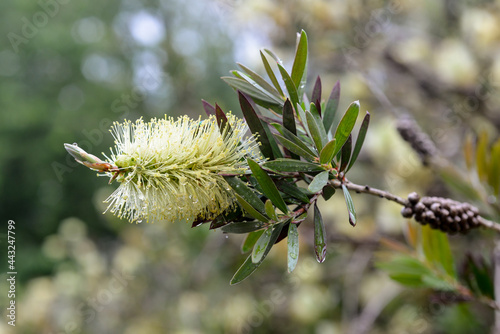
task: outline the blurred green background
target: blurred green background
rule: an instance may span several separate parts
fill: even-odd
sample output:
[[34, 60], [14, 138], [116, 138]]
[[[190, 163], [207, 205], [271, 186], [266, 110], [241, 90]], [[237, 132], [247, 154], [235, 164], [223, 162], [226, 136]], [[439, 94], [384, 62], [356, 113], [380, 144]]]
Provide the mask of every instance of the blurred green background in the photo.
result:
[[[301, 254], [295, 273], [286, 273], [286, 249], [279, 244], [259, 270], [241, 284], [229, 287], [230, 278], [246, 257], [240, 253], [241, 237], [178, 224], [130, 224], [103, 213], [105, 206], [102, 202], [116, 187], [73, 161], [62, 145], [75, 142], [96, 156], [108, 152], [113, 140], [108, 130], [113, 121], [179, 115], [204, 116], [201, 98], [240, 115], [235, 93], [220, 79], [240, 62], [262, 73], [259, 48], [271, 48], [291, 68], [297, 32], [304, 28], [309, 35], [309, 84], [321, 74], [325, 96], [338, 79], [342, 84], [341, 109], [359, 98], [362, 108], [372, 113], [372, 123], [364, 149], [349, 178], [405, 196], [411, 191], [444, 196], [455, 196], [432, 172], [422, 167], [417, 155], [399, 138], [394, 125], [400, 115], [411, 114], [436, 143], [444, 158], [463, 166], [461, 149], [464, 133], [485, 129], [495, 137], [500, 121], [498, 106], [500, 78], [500, 1], [375, 1], [269, 0], [247, 1], [114, 0], [87, 3], [67, 0], [1, 1], [0, 7], [0, 200], [2, 219], [0, 235], [1, 273], [7, 272], [7, 221], [16, 221], [17, 316], [16, 331], [6, 324], [7, 284], [4, 273], [0, 281], [1, 333], [190, 333], [477, 333], [486, 331], [492, 322], [493, 312], [476, 305], [445, 306], [432, 302], [427, 293], [404, 290], [373, 267], [373, 254], [381, 235], [401, 240], [403, 222], [397, 205], [360, 195], [353, 196], [360, 216], [357, 228], [350, 227], [342, 196], [321, 204], [329, 236], [328, 258], [321, 266], [314, 258], [311, 223], [300, 226]], [[451, 238], [458, 255], [480, 234]]]

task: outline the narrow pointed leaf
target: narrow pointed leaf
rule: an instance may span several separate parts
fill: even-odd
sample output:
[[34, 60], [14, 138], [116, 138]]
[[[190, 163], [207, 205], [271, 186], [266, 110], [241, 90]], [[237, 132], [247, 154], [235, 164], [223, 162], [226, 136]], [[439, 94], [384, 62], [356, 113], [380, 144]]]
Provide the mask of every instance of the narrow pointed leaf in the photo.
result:
[[313, 194], [303, 188], [298, 188], [295, 184], [282, 181], [277, 183], [277, 186], [280, 191], [285, 194], [295, 198], [303, 202], [304, 203], [309, 203], [309, 199], [308, 194], [312, 195]]
[[311, 113], [308, 111], [306, 111], [306, 117], [309, 130], [310, 133], [315, 145], [318, 152], [322, 150], [324, 143], [325, 140], [326, 142], [326, 136], [322, 136], [321, 131], [319, 127]]
[[487, 152], [488, 140], [488, 136], [486, 132], [482, 132], [479, 137], [477, 145], [476, 154], [476, 167], [477, 173], [480, 179], [484, 181], [487, 179], [488, 165], [489, 165]]
[[282, 100], [282, 94], [274, 87], [258, 74], [249, 68], [243, 65], [244, 64], [237, 63], [252, 79], [266, 91], [279, 100]]
[[260, 262], [269, 244], [271, 237], [273, 229], [272, 227], [269, 227], [261, 236], [257, 241], [253, 249], [252, 254], [252, 263], [256, 263]]
[[334, 157], [335, 149], [335, 143], [336, 141], [337, 140], [333, 139], [327, 143], [323, 148], [320, 153], [320, 163], [322, 164], [326, 164], [331, 163]]
[[252, 97], [263, 101], [273, 105], [277, 105], [282, 106], [284, 101], [279, 102], [276, 99], [269, 97], [269, 95], [263, 93], [262, 90], [255, 87], [250, 83], [244, 80], [239, 78], [229, 77], [222, 77], [221, 79], [234, 89], [245, 93]]
[[[245, 279], [249, 276], [258, 268], [265, 258], [278, 238], [280, 234], [283, 227], [282, 223], [275, 225], [272, 229], [272, 234], [267, 247], [261, 257], [260, 261], [256, 263], [252, 262], [253, 253], [247, 258], [243, 264], [238, 270], [233, 277], [230, 283], [232, 285], [239, 283]], [[259, 241], [263, 235], [263, 233], [259, 238]]]
[[326, 170], [317, 164], [298, 160], [282, 158], [283, 159], [277, 159], [272, 161], [268, 161], [263, 164], [262, 167], [278, 172], [320, 172]]
[[211, 105], [211, 104], [206, 101], [202, 99], [202, 101], [203, 107], [207, 115], [207, 116], [216, 115], [216, 111], [215, 107]]
[[327, 246], [326, 241], [326, 235], [325, 228], [320, 211], [319, 210], [316, 203], [314, 205], [314, 247], [317, 261], [320, 263], [324, 262], [326, 255]]
[[312, 93], [311, 100], [311, 102], [315, 104], [321, 117], [321, 103], [322, 89], [321, 80], [319, 76], [318, 76], [315, 83]]
[[231, 223], [226, 225], [221, 228], [222, 232], [226, 233], [243, 234], [244, 234], [260, 230], [267, 226], [267, 224], [263, 222], [259, 221], [248, 221], [244, 222], [237, 222]]
[[353, 136], [349, 135], [346, 141], [341, 150], [341, 162], [340, 166], [339, 171], [340, 172], [344, 171], [347, 166], [348, 165], [351, 154], [352, 148], [352, 137]]
[[347, 188], [343, 183], [342, 185], [343, 193], [345, 198], [346, 204], [348, 210], [349, 218], [349, 223], [353, 226], [357, 225], [356, 224], [356, 214], [354, 204], [350, 194]]
[[295, 108], [299, 103], [299, 99], [297, 89], [292, 79], [289, 75], [284, 67], [280, 64], [278, 64], [278, 68], [279, 70], [286, 87], [288, 94], [293, 105]]
[[216, 104], [215, 110], [216, 120], [217, 118], [217, 123], [221, 133], [223, 133], [226, 131], [228, 131], [229, 133], [230, 128], [227, 130], [225, 130], [226, 126], [230, 126], [228, 122], [228, 120], [225, 114], [220, 107]]
[[[239, 78], [245, 81], [251, 85], [264, 96], [267, 96], [269, 100], [273, 103], [277, 104], [282, 105], [284, 101], [282, 97], [278, 95], [277, 94], [277, 93], [273, 87], [269, 85], [271, 89], [275, 91], [276, 95], [271, 92], [269, 92], [266, 88], [262, 87], [259, 83], [252, 79], [251, 77], [244, 73], [239, 71], [233, 71], [232, 73], [238, 78]], [[261, 78], [264, 82], [265, 82], [265, 80]]]
[[219, 215], [213, 219], [210, 225], [209, 229], [216, 229], [226, 225], [235, 220], [243, 216], [242, 212], [240, 208], [241, 207], [237, 207], [232, 210], [227, 210]]
[[247, 163], [251, 170], [253, 175], [256, 179], [261, 187], [263, 192], [266, 197], [272, 201], [272, 203], [284, 213], [288, 213], [288, 208], [280, 194], [276, 186], [270, 176], [261, 167], [258, 163], [250, 159], [247, 159]]
[[251, 232], [246, 236], [245, 240], [242, 245], [241, 249], [242, 253], [246, 253], [252, 250], [255, 244], [260, 237], [264, 232], [264, 230], [259, 230], [257, 231]]
[[288, 228], [287, 251], [287, 256], [288, 272], [291, 273], [295, 268], [298, 261], [299, 251], [299, 236], [297, 226], [297, 224], [290, 223]]
[[302, 145], [298, 144], [294, 141], [292, 141], [280, 135], [274, 135], [275, 138], [286, 148], [292, 152], [307, 159], [311, 161], [315, 159], [316, 157], [314, 153], [313, 153], [307, 148], [302, 147]]
[[464, 158], [466, 165], [468, 171], [472, 171], [474, 164], [474, 153], [475, 149], [472, 135], [469, 133], [466, 137], [464, 141], [463, 148], [464, 154]]
[[[288, 130], [295, 135], [296, 135], [296, 122], [295, 118], [294, 109], [290, 100], [290, 99], [287, 98], [283, 107], [282, 116], [283, 114], [283, 127]], [[291, 159], [300, 160], [300, 156], [292, 152], [290, 152]]]
[[266, 199], [265, 205], [266, 213], [272, 220], [277, 221], [278, 221], [278, 218], [273, 205], [271, 201], [268, 199], [267, 201]]
[[305, 80], [303, 80], [304, 74], [306, 69], [308, 49], [308, 45], [307, 36], [304, 30], [302, 30], [299, 41], [298, 43], [294, 61], [292, 68], [291, 75], [292, 80], [295, 86], [300, 91], [305, 84]]
[[323, 121], [324, 127], [327, 133], [329, 132], [333, 124], [338, 107], [339, 103], [340, 95], [340, 82], [337, 81], [333, 88], [328, 100], [327, 101], [325, 109], [323, 113]]
[[242, 180], [237, 177], [225, 177], [225, 181], [229, 184], [236, 194], [237, 194], [241, 197], [253, 207], [262, 214], [265, 214], [265, 205], [253, 190], [248, 187]]
[[495, 196], [498, 196], [500, 188], [500, 138], [493, 146], [491, 150], [489, 167], [488, 182], [492, 189]]
[[249, 255], [245, 261], [242, 265], [234, 275], [230, 282], [231, 286], [239, 283], [245, 279], [249, 276], [259, 267], [261, 263], [253, 263], [252, 260], [252, 255]]
[[327, 186], [323, 188], [323, 191], [322, 196], [325, 200], [326, 201], [330, 199], [335, 193], [336, 191], [334, 187], [332, 186]]
[[264, 48], [264, 51], [273, 58], [276, 62], [278, 64], [282, 65], [282, 61], [281, 60], [274, 52], [268, 49]]
[[367, 112], [360, 127], [360, 128], [356, 142], [349, 164], [345, 172], [349, 171], [357, 159], [358, 156], [363, 145], [364, 141], [368, 128], [370, 120], [370, 114]]
[[322, 190], [324, 186], [328, 183], [329, 173], [328, 171], [323, 171], [314, 177], [314, 178], [308, 187], [308, 190], [314, 193], [316, 193]]
[[272, 160], [274, 159], [274, 155], [270, 141], [264, 128], [254, 109], [249, 101], [245, 95], [238, 91], [239, 100], [242, 112], [251, 132], [255, 135], [258, 135], [259, 140], [261, 144], [259, 148], [264, 156]]
[[359, 111], [359, 102], [355, 101], [349, 106], [341, 120], [336, 130], [334, 137], [336, 140], [336, 144], [335, 155], [340, 151], [353, 129], [357, 119]]
[[295, 118], [294, 109], [291, 103], [290, 99], [287, 98], [283, 107], [283, 126], [288, 130], [294, 135], [296, 135], [296, 125]]
[[428, 261], [445, 272], [450, 276], [456, 278], [456, 272], [454, 266], [454, 260], [451, 251], [447, 235], [439, 231], [431, 229], [429, 226], [422, 226], [422, 247], [425, 255]]
[[269, 218], [268, 218], [262, 214], [252, 206], [244, 199], [239, 195], [235, 193], [236, 194], [234, 194], [240, 205], [250, 216], [262, 222], [269, 222]]
[[285, 223], [280, 223], [274, 225], [270, 227], [260, 236], [255, 245], [252, 252], [252, 262], [256, 263], [258, 262], [262, 262], [269, 252], [278, 239], [281, 233], [283, 227]]
[[300, 105], [296, 105], [296, 111], [298, 115], [299, 120], [301, 121], [308, 135], [311, 136], [309, 131], [308, 128], [306, 115], [304, 110]]
[[271, 67], [266, 57], [262, 51], [260, 51], [261, 58], [265, 68], [266, 72], [274, 86], [281, 96], [284, 97], [284, 94], [274, 72]]

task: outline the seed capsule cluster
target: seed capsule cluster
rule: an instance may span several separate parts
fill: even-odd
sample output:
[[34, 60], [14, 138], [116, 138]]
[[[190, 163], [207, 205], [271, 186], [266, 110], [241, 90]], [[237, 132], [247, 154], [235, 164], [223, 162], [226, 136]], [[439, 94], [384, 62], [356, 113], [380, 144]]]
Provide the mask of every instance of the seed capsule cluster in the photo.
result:
[[408, 117], [404, 117], [399, 119], [397, 123], [397, 129], [403, 139], [409, 143], [412, 147], [419, 155], [421, 160], [424, 165], [428, 165], [429, 159], [433, 157], [437, 153], [437, 149], [432, 141], [427, 134], [422, 131], [416, 122], [412, 119]]
[[438, 197], [425, 197], [421, 198], [417, 193], [414, 192], [408, 195], [408, 204], [402, 209], [401, 214], [406, 218], [414, 217], [416, 221], [424, 225], [429, 224], [431, 228], [438, 229], [449, 234], [453, 234], [458, 232], [465, 233], [471, 229], [479, 226], [479, 212], [477, 208], [467, 203], [458, 202], [450, 199]]

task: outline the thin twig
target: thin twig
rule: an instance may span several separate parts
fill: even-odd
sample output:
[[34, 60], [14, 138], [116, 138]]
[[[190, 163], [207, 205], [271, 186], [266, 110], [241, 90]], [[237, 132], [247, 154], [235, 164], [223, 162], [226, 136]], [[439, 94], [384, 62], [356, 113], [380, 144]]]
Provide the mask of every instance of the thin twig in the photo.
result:
[[403, 206], [407, 205], [407, 200], [401, 197], [392, 194], [386, 191], [382, 190], [366, 185], [365, 186], [356, 184], [351, 182], [347, 181], [342, 182], [338, 180], [331, 180], [330, 183], [333, 187], [338, 188], [342, 188], [342, 185], [345, 185], [347, 189], [355, 191], [357, 193], [364, 193], [368, 194], [389, 200], [397, 203]]
[[496, 232], [500, 232], [500, 224], [494, 222], [486, 219], [481, 216], [478, 216], [478, 221], [482, 226], [498, 231]]
[[[386, 199], [397, 203], [405, 207], [408, 203], [406, 199], [390, 193], [386, 191], [371, 187], [367, 185], [364, 186], [353, 183], [349, 181], [345, 181], [343, 182], [339, 180], [330, 180], [330, 184], [335, 188], [342, 188], [342, 185], [346, 186], [347, 189], [354, 191], [357, 193], [364, 193]], [[500, 224], [489, 220], [481, 216], [478, 216], [478, 222], [484, 227], [500, 232]]]

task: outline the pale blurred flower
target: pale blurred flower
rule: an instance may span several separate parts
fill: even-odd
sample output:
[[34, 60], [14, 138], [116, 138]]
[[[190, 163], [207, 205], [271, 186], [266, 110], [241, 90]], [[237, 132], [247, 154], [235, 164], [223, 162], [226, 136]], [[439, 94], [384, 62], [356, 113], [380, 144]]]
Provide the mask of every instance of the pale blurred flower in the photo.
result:
[[108, 210], [119, 217], [134, 222], [162, 220], [190, 222], [197, 218], [208, 219], [213, 218], [234, 204], [234, 197], [230, 188], [221, 174], [242, 174], [248, 169], [245, 158], [249, 157], [260, 161], [260, 157], [255, 136], [245, 136], [248, 129], [245, 122], [229, 114], [228, 121], [230, 128], [226, 127], [222, 134], [213, 115], [207, 120], [193, 120], [188, 117], [155, 119], [145, 123], [141, 118], [134, 123], [128, 121], [113, 124], [112, 131], [116, 144], [106, 163], [113, 167], [103, 170], [111, 179], [115, 178], [122, 184], [104, 201], [109, 204]]

